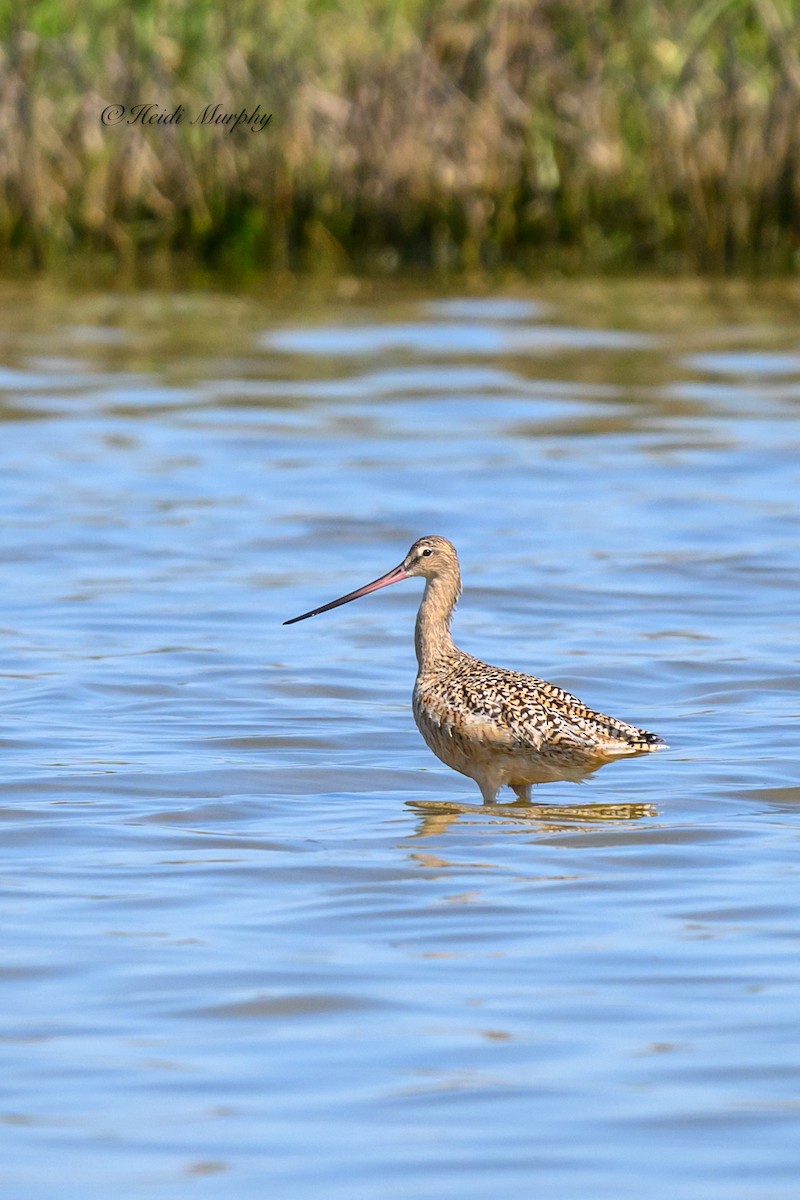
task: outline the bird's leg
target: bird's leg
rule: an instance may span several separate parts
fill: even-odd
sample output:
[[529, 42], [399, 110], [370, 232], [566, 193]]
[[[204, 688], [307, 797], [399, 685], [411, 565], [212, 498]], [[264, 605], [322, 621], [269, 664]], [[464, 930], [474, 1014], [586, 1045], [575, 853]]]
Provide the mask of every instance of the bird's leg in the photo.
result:
[[495, 804], [497, 801], [497, 796], [499, 789], [499, 785], [493, 778], [484, 777], [476, 779], [481, 792], [484, 804]]
[[529, 804], [531, 803], [531, 784], [512, 784], [511, 786], [516, 796], [518, 801]]

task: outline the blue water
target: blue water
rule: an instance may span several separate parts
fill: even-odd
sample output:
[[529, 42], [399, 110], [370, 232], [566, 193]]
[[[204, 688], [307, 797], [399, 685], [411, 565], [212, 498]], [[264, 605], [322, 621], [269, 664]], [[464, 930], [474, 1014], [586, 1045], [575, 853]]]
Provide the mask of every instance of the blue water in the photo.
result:
[[[799, 624], [800, 346], [792, 288], [753, 293], [653, 284], [556, 284], [484, 297], [354, 287], [309, 295], [57, 295], [19, 288], [0, 296], [0, 514], [2, 518], [2, 962], [0, 966], [0, 1185], [13, 1200], [85, 1200], [85, 1196], [330, 1200], [522, 1200], [543, 1192], [565, 1200], [795, 1200], [800, 1172]], [[568, 686], [589, 704], [662, 733], [671, 751], [609, 767], [585, 784], [541, 787], [529, 812], [481, 810], [478, 789], [431, 757], [412, 724], [413, 622], [420, 586], [410, 582], [288, 629], [280, 622], [381, 575], [425, 532], [448, 535], [459, 548], [466, 588], [453, 629], [465, 650]]]

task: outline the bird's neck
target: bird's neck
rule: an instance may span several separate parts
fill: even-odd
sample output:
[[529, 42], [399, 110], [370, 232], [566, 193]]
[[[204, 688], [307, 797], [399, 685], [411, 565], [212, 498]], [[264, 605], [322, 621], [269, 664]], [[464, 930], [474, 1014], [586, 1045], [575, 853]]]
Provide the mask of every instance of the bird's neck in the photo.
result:
[[420, 671], [428, 670], [457, 651], [450, 634], [450, 622], [460, 591], [460, 576], [428, 579], [416, 619], [415, 636], [415, 648]]

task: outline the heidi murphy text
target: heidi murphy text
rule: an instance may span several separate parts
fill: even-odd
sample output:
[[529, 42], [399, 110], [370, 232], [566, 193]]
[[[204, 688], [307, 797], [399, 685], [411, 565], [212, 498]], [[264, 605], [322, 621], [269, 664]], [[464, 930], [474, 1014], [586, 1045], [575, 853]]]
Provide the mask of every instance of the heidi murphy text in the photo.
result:
[[193, 125], [225, 127], [230, 133], [239, 127], [249, 128], [251, 132], [260, 132], [271, 122], [272, 114], [263, 113], [259, 104], [252, 111], [244, 107], [240, 112], [226, 112], [222, 104], [209, 104], [200, 112], [191, 117], [180, 103], [174, 110], [170, 111], [154, 103], [143, 103], [127, 107], [121, 104], [108, 105], [101, 113], [101, 123], [106, 126], [125, 124], [130, 125], [153, 126]]

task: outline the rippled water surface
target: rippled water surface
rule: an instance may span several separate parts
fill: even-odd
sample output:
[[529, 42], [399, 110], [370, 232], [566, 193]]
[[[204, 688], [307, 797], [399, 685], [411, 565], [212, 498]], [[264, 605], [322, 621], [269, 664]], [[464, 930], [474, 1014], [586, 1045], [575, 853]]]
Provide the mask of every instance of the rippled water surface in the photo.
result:
[[[0, 967], [0, 1185], [13, 1200], [155, 1197], [473, 1200], [551, 1195], [563, 1200], [782, 1200], [800, 1195], [800, 776], [799, 765], [800, 291], [707, 293], [700, 286], [559, 284], [483, 297], [345, 287], [328, 295], [55, 295], [23, 287], [0, 294], [0, 490], [2, 525], [2, 963]], [[288, 629], [280, 622], [382, 574], [423, 533], [443, 533], [459, 546], [466, 588], [454, 626], [457, 642], [482, 658], [544, 675], [598, 707], [662, 733], [671, 751], [609, 767], [586, 783], [542, 786], [527, 810], [481, 809], [478, 789], [430, 756], [410, 717], [416, 581]]]

